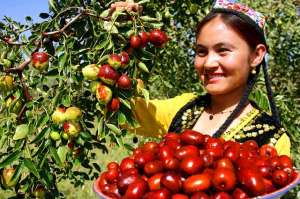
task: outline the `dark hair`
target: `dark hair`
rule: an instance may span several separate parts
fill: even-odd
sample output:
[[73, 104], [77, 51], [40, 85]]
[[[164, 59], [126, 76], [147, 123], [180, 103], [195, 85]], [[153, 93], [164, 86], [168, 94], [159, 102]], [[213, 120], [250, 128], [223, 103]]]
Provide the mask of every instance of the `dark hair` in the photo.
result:
[[[213, 19], [219, 17], [225, 24], [229, 26], [235, 31], [246, 41], [250, 48], [250, 49], [254, 50], [258, 44], [264, 44], [268, 50], [263, 30], [256, 25], [254, 21], [249, 17], [239, 12], [233, 10], [225, 9], [213, 9], [203, 20], [199, 22], [197, 28], [196, 32], [196, 36], [199, 35], [203, 26]], [[267, 68], [266, 64], [265, 59], [256, 67], [256, 74], [251, 74], [249, 75], [246, 87], [239, 103], [232, 113], [228, 117], [218, 130], [215, 132], [214, 137], [219, 137], [223, 133], [246, 105], [249, 96], [254, 86], [260, 71], [261, 65], [263, 66], [263, 69], [266, 87], [273, 118], [276, 126], [278, 127], [280, 126], [280, 122], [277, 109], [274, 102], [273, 95], [271, 88], [271, 84], [267, 72]]]
[[258, 44], [264, 44], [268, 50], [268, 48], [264, 35], [264, 34], [263, 30], [256, 25], [251, 18], [245, 15], [233, 10], [221, 9], [214, 9], [205, 17], [198, 23], [196, 32], [196, 36], [198, 36], [200, 32], [204, 25], [213, 19], [217, 17], [221, 17], [220, 18], [225, 24], [229, 26], [243, 38], [248, 44], [251, 49], [254, 50]]

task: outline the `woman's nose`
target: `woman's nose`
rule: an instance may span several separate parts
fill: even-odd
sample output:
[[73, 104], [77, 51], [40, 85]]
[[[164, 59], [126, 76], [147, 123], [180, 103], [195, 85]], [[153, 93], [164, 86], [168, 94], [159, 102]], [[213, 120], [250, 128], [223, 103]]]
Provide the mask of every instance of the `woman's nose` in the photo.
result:
[[219, 66], [218, 56], [214, 53], [208, 53], [204, 62], [204, 66], [203, 64], [204, 68], [210, 69], [208, 68], [214, 68]]

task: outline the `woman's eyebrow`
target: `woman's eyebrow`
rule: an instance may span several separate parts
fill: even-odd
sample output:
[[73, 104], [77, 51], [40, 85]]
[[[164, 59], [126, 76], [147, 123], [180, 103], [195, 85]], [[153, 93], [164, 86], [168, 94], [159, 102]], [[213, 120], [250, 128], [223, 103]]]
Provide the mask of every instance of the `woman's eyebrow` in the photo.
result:
[[217, 44], [213, 46], [217, 48], [223, 47], [234, 48], [236, 48], [234, 46], [228, 43], [224, 43], [222, 42], [221, 43], [217, 43]]
[[207, 48], [205, 46], [200, 44], [196, 44], [196, 48]]
[[[221, 42], [216, 44], [212, 47], [215, 48], [225, 47], [232, 48], [236, 48], [234, 46], [228, 43]], [[196, 44], [196, 47], [199, 48], [208, 48], [204, 45], [200, 44]]]

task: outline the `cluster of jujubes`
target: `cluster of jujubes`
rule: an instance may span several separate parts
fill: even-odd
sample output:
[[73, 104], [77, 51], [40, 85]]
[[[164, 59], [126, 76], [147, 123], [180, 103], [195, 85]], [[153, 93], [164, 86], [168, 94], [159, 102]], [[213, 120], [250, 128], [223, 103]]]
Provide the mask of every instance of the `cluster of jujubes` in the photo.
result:
[[130, 38], [130, 44], [131, 48], [137, 49], [146, 47], [149, 42], [155, 46], [156, 47], [163, 47], [164, 44], [169, 40], [165, 32], [159, 29], [153, 29], [155, 30], [151, 30], [150, 33], [146, 32], [142, 32], [137, 35], [132, 35]]
[[61, 139], [61, 137], [66, 140], [73, 139], [71, 138], [76, 138], [79, 134], [81, 130], [81, 127], [78, 121], [79, 121], [82, 116], [82, 111], [77, 107], [69, 107], [67, 108], [62, 106], [56, 108], [52, 115], [52, 120], [54, 124], [61, 125], [60, 128], [61, 126], [62, 131], [52, 130], [50, 133], [50, 138], [55, 141], [57, 141]]
[[194, 199], [198, 198], [207, 199], [244, 199], [259, 196], [273, 192], [287, 185], [296, 178], [298, 174], [293, 168], [293, 163], [290, 157], [283, 155], [277, 155], [276, 149], [272, 146], [267, 144], [259, 147], [257, 143], [252, 140], [241, 143], [233, 141], [225, 141], [221, 138], [214, 138], [192, 130], [186, 130], [180, 134], [172, 133], [166, 134], [161, 142], [148, 142], [134, 150], [132, 155], [123, 159], [119, 164], [115, 162], [110, 162], [107, 166], [107, 171], [103, 172], [96, 182], [96, 186], [101, 190], [101, 192], [111, 198], [140, 199], [151, 199], [155, 198], [164, 199]]
[[[142, 48], [147, 46], [149, 42], [156, 47], [162, 47], [168, 40], [166, 33], [158, 29], [150, 30], [150, 33], [146, 32], [142, 32], [137, 35], [132, 35], [130, 38], [130, 47], [127, 51], [123, 51], [118, 54], [110, 54], [107, 63], [99, 66], [95, 64], [90, 64], [86, 66], [82, 69], [82, 73], [85, 79], [93, 81], [90, 83], [91, 87], [91, 91], [95, 93], [99, 103], [103, 105], [106, 105], [108, 110], [113, 112], [118, 111], [120, 106], [120, 102], [119, 98], [116, 93], [113, 93], [113, 90], [117, 89], [126, 90], [133, 90], [133, 79], [129, 77], [126, 71], [130, 65], [130, 56], [133, 49], [137, 49]], [[148, 72], [148, 70], [144, 63], [140, 62], [139, 61], [138, 66], [142, 71]]]
[[119, 54], [111, 54], [108, 59], [107, 63], [99, 66], [95, 64], [91, 64], [86, 66], [82, 69], [82, 73], [85, 79], [93, 81], [90, 84], [92, 93], [94, 92], [99, 103], [107, 106], [108, 110], [113, 111], [117, 111], [120, 106], [120, 101], [118, 97], [113, 93], [112, 88], [120, 89], [124, 90], [128, 90], [132, 89], [132, 79], [125, 73], [120, 73], [119, 71], [123, 71], [128, 67], [130, 62], [130, 58], [127, 52], [124, 51]]

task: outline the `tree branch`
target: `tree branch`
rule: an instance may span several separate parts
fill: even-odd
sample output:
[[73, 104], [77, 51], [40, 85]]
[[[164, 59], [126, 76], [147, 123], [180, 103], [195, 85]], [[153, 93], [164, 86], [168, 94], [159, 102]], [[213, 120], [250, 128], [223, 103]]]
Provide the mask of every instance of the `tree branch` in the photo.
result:
[[32, 96], [30, 96], [28, 87], [27, 86], [24, 81], [23, 74], [22, 72], [24, 71], [18, 71], [17, 73], [19, 77], [23, 90], [26, 101], [30, 101], [32, 100]]
[[6, 44], [13, 45], [27, 45], [28, 43], [23, 42], [19, 43], [17, 42], [13, 42], [11, 38], [7, 37], [0, 37], [0, 39], [6, 43]]
[[19, 121], [22, 121], [22, 117], [24, 113], [26, 110], [26, 104], [27, 103], [23, 104], [23, 106], [17, 117], [18, 122]]
[[84, 13], [80, 13], [77, 15], [71, 20], [62, 28], [60, 30], [49, 32], [45, 32], [44, 31], [43, 36], [48, 36], [58, 34], [63, 33], [66, 29], [67, 28], [73, 23], [80, 18], [83, 14]]
[[102, 17], [91, 13], [86, 10], [82, 13], [87, 16], [91, 16], [102, 20], [105, 21], [110, 21], [111, 20], [111, 16], [113, 12], [110, 11], [107, 17]]
[[3, 69], [3, 66], [0, 67], [0, 71], [6, 73], [15, 73], [22, 72], [25, 68], [31, 61], [31, 59], [29, 59], [25, 61], [18, 66], [18, 67], [6, 69]]

